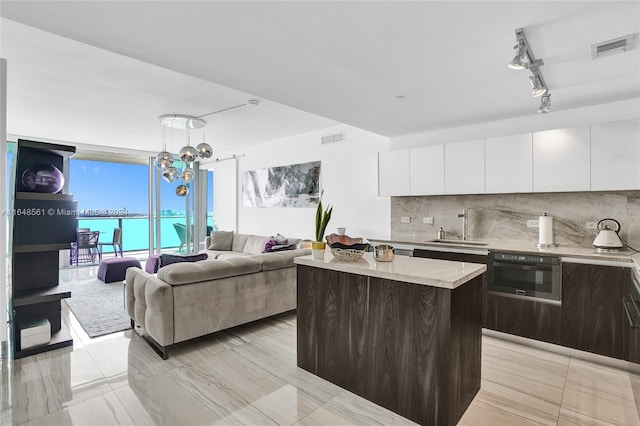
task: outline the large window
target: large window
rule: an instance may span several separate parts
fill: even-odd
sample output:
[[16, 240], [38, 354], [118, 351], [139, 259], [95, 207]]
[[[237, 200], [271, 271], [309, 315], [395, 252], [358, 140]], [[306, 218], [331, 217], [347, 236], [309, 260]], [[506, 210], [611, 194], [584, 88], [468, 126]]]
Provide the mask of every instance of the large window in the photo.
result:
[[[78, 202], [79, 218], [78, 226], [101, 232], [100, 241], [111, 241], [114, 227], [122, 228], [122, 242], [124, 251], [147, 250], [149, 246], [148, 165], [118, 163], [88, 160], [71, 159], [70, 163], [70, 191]], [[177, 197], [173, 185], [162, 186], [162, 249], [168, 249], [180, 247], [180, 239], [173, 226], [174, 222], [184, 219], [185, 213], [185, 198]], [[106, 246], [105, 251], [113, 250], [110, 246]]]

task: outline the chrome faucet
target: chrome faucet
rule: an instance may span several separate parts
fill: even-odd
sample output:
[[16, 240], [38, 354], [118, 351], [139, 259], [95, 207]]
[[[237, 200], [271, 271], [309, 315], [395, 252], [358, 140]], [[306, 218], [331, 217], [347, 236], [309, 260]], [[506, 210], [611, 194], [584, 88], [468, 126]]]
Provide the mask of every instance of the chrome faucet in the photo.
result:
[[468, 236], [468, 214], [466, 209], [463, 209], [461, 214], [456, 215], [458, 218], [462, 218], [462, 228], [463, 226], [462, 235], [462, 240], [467, 240]]

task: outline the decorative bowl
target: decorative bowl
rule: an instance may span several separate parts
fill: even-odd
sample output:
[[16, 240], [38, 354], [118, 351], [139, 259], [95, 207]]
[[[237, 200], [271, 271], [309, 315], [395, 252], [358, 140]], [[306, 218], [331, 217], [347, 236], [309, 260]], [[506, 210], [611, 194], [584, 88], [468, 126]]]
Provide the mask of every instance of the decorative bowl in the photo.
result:
[[331, 251], [334, 257], [340, 261], [351, 262], [356, 261], [361, 258], [364, 254], [366, 250], [361, 250], [350, 248], [337, 248], [339, 247], [333, 248], [332, 246]]
[[331, 246], [335, 243], [341, 243], [347, 245], [351, 245], [356, 244], [363, 243], [363, 238], [353, 238], [346, 235], [341, 235], [333, 233], [326, 236], [326, 242]]

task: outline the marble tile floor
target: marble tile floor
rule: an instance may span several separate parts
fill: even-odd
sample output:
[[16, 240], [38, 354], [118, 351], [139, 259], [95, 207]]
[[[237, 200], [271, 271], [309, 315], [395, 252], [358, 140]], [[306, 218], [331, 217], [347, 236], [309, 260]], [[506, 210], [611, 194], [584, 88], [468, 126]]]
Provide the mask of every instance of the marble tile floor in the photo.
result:
[[[74, 336], [74, 347], [57, 350], [15, 361], [2, 360], [0, 425], [202, 425], [206, 424], [239, 425], [405, 425], [414, 423], [296, 367], [296, 317], [292, 312], [173, 346], [169, 360], [163, 361], [131, 330], [93, 339], [89, 338], [69, 311], [63, 307], [63, 318]], [[470, 425], [639, 425], [640, 375], [485, 336], [483, 340], [482, 387], [459, 424]]]

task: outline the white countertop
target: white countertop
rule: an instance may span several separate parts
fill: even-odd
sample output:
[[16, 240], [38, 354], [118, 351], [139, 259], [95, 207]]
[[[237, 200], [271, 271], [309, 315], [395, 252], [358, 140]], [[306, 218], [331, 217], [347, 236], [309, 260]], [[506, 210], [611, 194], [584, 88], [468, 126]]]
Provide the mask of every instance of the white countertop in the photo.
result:
[[450, 289], [454, 289], [486, 271], [486, 265], [472, 263], [448, 261], [400, 256], [396, 256], [393, 262], [378, 262], [373, 259], [372, 253], [365, 253], [362, 258], [354, 262], [348, 262], [340, 261], [333, 256], [329, 250], [325, 250], [325, 257], [321, 260], [315, 260], [309, 255], [294, 258], [296, 264], [343, 272], [367, 276]]
[[[443, 251], [463, 252], [473, 254], [486, 254], [490, 251], [496, 251], [546, 255], [597, 261], [602, 262], [635, 263], [635, 266], [640, 267], [640, 254], [630, 250], [612, 253], [596, 253], [593, 247], [563, 246], [548, 248], [538, 248], [534, 245], [527, 242], [490, 240], [489, 238], [480, 240], [489, 244], [480, 246], [475, 245], [449, 244], [429, 241], [429, 237], [388, 236], [377, 238], [366, 238], [373, 245], [386, 243], [398, 248], [411, 247], [422, 249], [433, 249]], [[472, 238], [469, 242], [475, 242]]]

